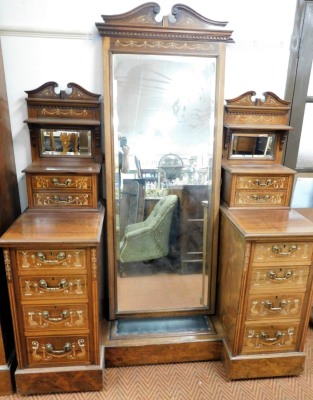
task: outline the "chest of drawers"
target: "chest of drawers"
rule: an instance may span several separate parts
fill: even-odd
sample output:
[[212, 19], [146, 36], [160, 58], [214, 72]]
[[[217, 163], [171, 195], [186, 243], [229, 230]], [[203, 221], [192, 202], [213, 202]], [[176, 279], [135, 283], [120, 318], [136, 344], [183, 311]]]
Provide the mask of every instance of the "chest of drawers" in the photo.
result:
[[[4, 249], [4, 256], [14, 327], [18, 365], [15, 375], [17, 390], [20, 394], [44, 393], [59, 391], [98, 390], [102, 389], [103, 360], [99, 336], [100, 305], [103, 290], [99, 288], [101, 279], [103, 208], [97, 211], [68, 213], [62, 212], [28, 212], [23, 214], [0, 239], [1, 245]], [[35, 383], [39, 374], [41, 381], [40, 387]]]
[[99, 192], [98, 185], [101, 166], [97, 163], [93, 163], [81, 165], [72, 165], [68, 166], [60, 165], [54, 166], [47, 164], [36, 162], [25, 168], [29, 205], [30, 209], [39, 209], [43, 210], [52, 209], [65, 209], [69, 210], [76, 209], [84, 210], [89, 209], [97, 209], [98, 205]]
[[248, 164], [228, 164], [224, 163], [222, 170], [222, 178], [223, 182], [222, 191], [222, 200], [230, 207], [237, 207], [241, 208], [248, 207], [288, 207], [290, 203], [290, 198], [295, 171], [281, 165], [272, 164], [266, 165]]
[[232, 379], [274, 376], [297, 375], [302, 371], [305, 356], [303, 352], [305, 338], [312, 302], [312, 265], [313, 243], [313, 223], [294, 210], [282, 209], [273, 212], [269, 210], [231, 210], [221, 207], [220, 273], [219, 280], [221, 287], [228, 287], [227, 293], [219, 291], [219, 313], [225, 332], [225, 363], [228, 377]]

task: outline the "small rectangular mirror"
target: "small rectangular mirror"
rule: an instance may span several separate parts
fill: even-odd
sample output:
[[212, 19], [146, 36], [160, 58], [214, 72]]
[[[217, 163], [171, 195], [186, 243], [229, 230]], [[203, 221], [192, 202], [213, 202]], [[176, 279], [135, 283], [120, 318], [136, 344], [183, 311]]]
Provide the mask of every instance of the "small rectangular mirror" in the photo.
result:
[[91, 148], [91, 130], [70, 130], [40, 129], [41, 151], [41, 156], [57, 156], [84, 157], [91, 157], [92, 153]]
[[229, 158], [232, 159], [247, 158], [256, 159], [274, 159], [274, 152], [275, 134], [263, 133], [256, 134], [252, 133], [233, 133], [231, 139], [230, 153]]

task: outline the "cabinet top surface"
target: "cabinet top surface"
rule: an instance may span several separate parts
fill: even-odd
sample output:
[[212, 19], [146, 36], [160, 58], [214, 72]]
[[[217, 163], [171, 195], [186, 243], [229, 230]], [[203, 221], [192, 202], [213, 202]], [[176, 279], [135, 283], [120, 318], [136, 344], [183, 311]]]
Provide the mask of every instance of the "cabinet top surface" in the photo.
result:
[[22, 172], [33, 173], [49, 173], [53, 174], [58, 173], [68, 173], [72, 174], [91, 173], [99, 173], [101, 169], [101, 165], [97, 163], [91, 163], [93, 162], [83, 164], [79, 163], [75, 160], [77, 164], [73, 163], [65, 165], [61, 164], [53, 164], [50, 160], [50, 163], [44, 162], [34, 162], [26, 167]]
[[293, 170], [280, 164], [260, 164], [248, 163], [242, 164], [222, 163], [222, 168], [233, 173], [243, 174], [247, 175], [250, 173], [256, 173], [265, 175], [268, 174], [294, 174], [297, 172]]
[[17, 244], [48, 243], [71, 243], [92, 244], [99, 243], [101, 234], [104, 216], [104, 211], [102, 207], [100, 211], [88, 212], [52, 212], [48, 213], [36, 212], [26, 212], [21, 215], [3, 235], [0, 239], [0, 246]]
[[221, 206], [221, 210], [237, 227], [245, 237], [253, 239], [261, 238], [295, 237], [299, 238], [304, 237], [311, 237], [313, 240], [313, 217], [309, 219], [294, 209], [281, 209], [277, 210], [269, 209], [256, 209], [230, 210], [225, 206]]

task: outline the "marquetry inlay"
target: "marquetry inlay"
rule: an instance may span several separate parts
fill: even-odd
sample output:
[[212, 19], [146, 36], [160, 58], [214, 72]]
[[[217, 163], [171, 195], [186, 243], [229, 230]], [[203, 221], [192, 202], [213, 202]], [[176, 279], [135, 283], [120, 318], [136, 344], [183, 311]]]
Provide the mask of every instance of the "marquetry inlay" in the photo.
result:
[[84, 339], [78, 339], [77, 341], [71, 342], [65, 342], [63, 347], [59, 349], [54, 347], [51, 343], [47, 342], [42, 344], [35, 340], [31, 344], [32, 356], [33, 360], [40, 361], [47, 361], [55, 359], [64, 359], [64, 358], [69, 360], [82, 359], [86, 358], [86, 345]]

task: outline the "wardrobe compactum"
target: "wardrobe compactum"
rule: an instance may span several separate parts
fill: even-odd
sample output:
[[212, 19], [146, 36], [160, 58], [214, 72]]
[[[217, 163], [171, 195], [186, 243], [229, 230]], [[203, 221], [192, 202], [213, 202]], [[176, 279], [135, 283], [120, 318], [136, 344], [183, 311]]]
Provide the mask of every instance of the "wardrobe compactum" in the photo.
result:
[[158, 363], [223, 360], [227, 379], [237, 379], [295, 375], [301, 373], [306, 358], [303, 350], [312, 302], [312, 272], [313, 222], [289, 206], [295, 172], [281, 165], [285, 141], [292, 128], [288, 125], [290, 104], [268, 91], [261, 100], [252, 91], [224, 102], [223, 88], [226, 44], [234, 42], [225, 22], [209, 20], [183, 4], [173, 6], [171, 15], [157, 19], [160, 8], [156, 3], [147, 3], [123, 14], [102, 16], [103, 21], [96, 24], [103, 43], [104, 89], [103, 108], [104, 124], [101, 144], [100, 97], [71, 82], [67, 91], [56, 94], [54, 82], [47, 82], [37, 89], [27, 92], [28, 124], [31, 137], [33, 163], [25, 169], [29, 202], [29, 208], [0, 239], [4, 254], [14, 327], [18, 365], [15, 375], [17, 390], [20, 394], [97, 390], [101, 390], [104, 368]]

